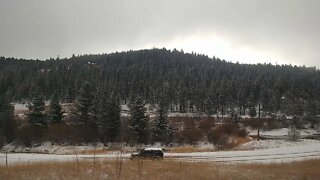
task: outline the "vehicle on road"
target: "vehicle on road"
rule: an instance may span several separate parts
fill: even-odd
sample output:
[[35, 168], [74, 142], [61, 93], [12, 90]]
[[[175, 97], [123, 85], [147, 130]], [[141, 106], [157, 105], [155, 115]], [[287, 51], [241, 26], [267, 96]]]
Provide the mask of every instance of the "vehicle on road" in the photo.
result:
[[163, 158], [164, 154], [163, 149], [161, 148], [144, 148], [146, 149], [142, 149], [140, 152], [136, 153], [132, 153], [130, 158], [132, 159], [137, 158], [152, 158], [156, 159]]

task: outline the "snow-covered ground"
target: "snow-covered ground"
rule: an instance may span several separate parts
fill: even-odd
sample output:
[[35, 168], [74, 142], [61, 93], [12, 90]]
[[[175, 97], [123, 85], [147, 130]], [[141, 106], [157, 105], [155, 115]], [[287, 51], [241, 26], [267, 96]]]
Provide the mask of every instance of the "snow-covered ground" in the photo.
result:
[[18, 103], [14, 103], [14, 108], [16, 111], [23, 110], [24, 111], [29, 109], [27, 107], [26, 104]]
[[[268, 131], [260, 131], [261, 136], [262, 135], [273, 136], [284, 136], [288, 135], [288, 128], [283, 128], [279, 129], [276, 129]], [[300, 135], [304, 136], [318, 134], [320, 133], [320, 130], [314, 129], [301, 129], [300, 131], [299, 129]], [[257, 130], [250, 130], [250, 134], [248, 135], [255, 135], [257, 134]]]
[[[53, 144], [49, 141], [47, 141], [40, 144], [35, 144], [30, 147], [26, 147], [20, 144], [15, 143], [15, 142], [8, 144], [1, 148], [1, 152], [16, 153], [30, 153], [49, 154], [64, 155], [71, 154], [75, 154], [76, 151], [79, 154], [83, 154], [89, 151], [106, 151], [108, 148], [108, 146], [104, 146], [104, 144], [100, 143], [93, 144], [79, 145], [76, 146], [72, 145], [59, 145]], [[119, 147], [118, 149], [121, 149], [120, 148], [124, 151], [132, 151], [137, 149], [135, 148], [126, 146], [120, 143], [121, 144], [114, 144], [110, 145], [114, 148]]]
[[98, 145], [99, 146], [77, 146], [76, 148], [73, 146], [68, 145], [64, 146], [54, 145], [49, 142], [45, 142], [40, 145], [36, 146], [28, 147], [17, 145], [15, 145], [15, 143], [8, 144], [4, 146], [1, 150], [4, 152], [23, 153], [39, 153], [44, 154], [42, 153], [49, 154], [62, 154], [60, 155], [67, 154], [74, 154], [74, 153], [76, 149], [77, 153], [82, 153], [83, 151], [87, 151], [92, 150], [96, 148], [98, 150], [102, 148]]
[[[94, 155], [74, 155], [76, 154], [68, 155], [47, 154], [26, 153], [8, 153], [6, 157], [6, 154], [0, 153], [0, 165], [4, 165], [5, 164], [7, 159], [8, 165], [17, 164], [40, 162], [57, 162], [76, 161], [78, 157], [79, 160], [89, 159], [93, 159]], [[130, 157], [130, 154], [129, 154], [111, 153], [113, 154], [99, 155], [95, 155], [96, 159], [101, 158], [106, 158], [110, 159], [119, 157], [128, 158]]]
[[[290, 142], [282, 140], [263, 140], [259, 141], [253, 141], [240, 146], [244, 150], [232, 151], [204, 152], [190, 153], [165, 153], [165, 160], [192, 161], [203, 161], [222, 162], [231, 163], [238, 162], [261, 163], [269, 163], [286, 162], [303, 160], [308, 159], [320, 159], [320, 141], [314, 140], [303, 140], [295, 142]], [[93, 159], [93, 155], [83, 155], [81, 154], [76, 156], [75, 154], [69, 155], [46, 154], [24, 153], [10, 153], [6, 156], [3, 152], [0, 156], [0, 164], [4, 165], [7, 159], [8, 164], [30, 163], [34, 162], [55, 161], [76, 161], [77, 156], [80, 160], [89, 159]], [[117, 152], [106, 154], [98, 155], [94, 156], [99, 159], [104, 158], [110, 159], [120, 157], [127, 159], [130, 157], [130, 153], [122, 154]]]
[[264, 140], [256, 141], [258, 140], [251, 141], [247, 143], [243, 144], [239, 147], [236, 149], [241, 150], [252, 150], [267, 149], [278, 148], [287, 147], [306, 146], [312, 145], [316, 145], [320, 144], [320, 141], [314, 140], [302, 139], [297, 141], [279, 140]]
[[203, 161], [224, 162], [231, 163], [235, 162], [262, 163], [271, 163], [286, 162], [303, 160], [308, 159], [320, 159], [320, 142], [316, 140], [303, 140], [295, 142], [291, 142], [280, 140], [263, 140], [259, 141], [253, 141], [242, 145], [242, 148], [247, 150], [233, 151], [205, 152], [191, 153], [170, 153], [166, 154], [167, 157], [171, 157], [175, 159], [191, 161]]

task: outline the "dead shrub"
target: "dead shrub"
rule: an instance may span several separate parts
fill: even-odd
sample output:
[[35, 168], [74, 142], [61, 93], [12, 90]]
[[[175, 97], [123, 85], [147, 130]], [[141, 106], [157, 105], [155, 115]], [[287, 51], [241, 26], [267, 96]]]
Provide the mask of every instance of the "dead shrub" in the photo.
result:
[[220, 147], [228, 145], [229, 136], [224, 134], [223, 134], [220, 136], [219, 137], [216, 142], [215, 145], [220, 146]]
[[20, 127], [16, 129], [15, 128], [15, 132], [16, 140], [17, 140], [23, 143], [24, 145], [29, 146], [33, 143], [31, 142], [40, 142], [42, 140], [43, 132], [43, 128], [41, 127], [33, 127], [29, 125], [27, 126]]
[[199, 127], [203, 132], [203, 133], [207, 134], [215, 125], [215, 119], [211, 118], [205, 118], [199, 121]]
[[195, 128], [196, 124], [196, 120], [197, 122], [196, 118], [185, 117], [184, 119], [183, 117], [184, 127], [186, 129], [191, 129]]
[[208, 141], [216, 145], [221, 146], [227, 146], [229, 142], [228, 140], [229, 138], [238, 137], [244, 138], [245, 137], [249, 134], [248, 133], [245, 129], [241, 128], [240, 128], [238, 124], [221, 124], [223, 125], [216, 126], [213, 130], [209, 131], [208, 136]]
[[211, 130], [208, 134], [207, 138], [209, 142], [214, 144], [217, 145], [223, 145], [220, 143], [222, 143], [227, 135], [224, 133], [222, 128], [216, 128], [212, 130]]
[[195, 143], [199, 141], [203, 138], [203, 135], [200, 130], [196, 128], [191, 128], [193, 129], [184, 129], [182, 132], [182, 141], [188, 143]]
[[233, 135], [237, 137], [242, 137], [243, 138], [247, 136], [248, 135], [248, 131], [246, 129], [240, 128], [236, 130]]
[[44, 135], [44, 140], [48, 140], [52, 142], [60, 143], [63, 142], [68, 141], [74, 144], [78, 142], [80, 142], [84, 139], [83, 136], [85, 136], [81, 128], [72, 126], [71, 125], [67, 125], [64, 123], [57, 123], [59, 124], [54, 124], [48, 127], [45, 132]]
[[[260, 121], [260, 128], [264, 130], [270, 130], [275, 129], [282, 128], [286, 126], [284, 121], [280, 121], [274, 118], [261, 118]], [[259, 125], [259, 122], [258, 118], [246, 118], [241, 121], [242, 124], [247, 127], [251, 127], [253, 129], [258, 129]]]

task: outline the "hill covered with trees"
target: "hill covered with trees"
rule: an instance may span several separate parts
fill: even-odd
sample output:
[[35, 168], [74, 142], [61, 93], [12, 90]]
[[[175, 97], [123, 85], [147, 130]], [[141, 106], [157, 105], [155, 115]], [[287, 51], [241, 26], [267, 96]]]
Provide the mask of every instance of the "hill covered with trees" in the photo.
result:
[[[45, 61], [8, 58], [0, 57], [0, 136], [5, 139], [0, 142], [10, 142], [16, 138], [29, 146], [31, 142], [48, 140], [56, 142], [70, 141], [74, 143], [99, 141], [104, 143], [111, 142], [126, 142], [137, 143], [160, 142], [168, 143], [173, 142], [184, 142], [191, 143], [201, 140], [206, 136], [208, 141], [219, 145], [228, 142], [226, 137], [235, 136], [246, 137], [246, 131], [238, 124], [240, 115], [249, 115], [254, 118], [262, 109], [263, 115], [277, 113], [293, 116], [291, 123], [296, 127], [301, 127], [301, 121], [314, 127], [317, 123], [320, 112], [320, 71], [315, 68], [298, 67], [289, 65], [282, 65], [260, 64], [256, 65], [236, 64], [198, 54], [190, 54], [175, 50], [157, 49], [153, 49], [98, 55], [92, 55], [74, 56], [68, 59], [50, 59]], [[181, 118], [168, 119], [167, 112], [196, 113], [204, 113], [209, 117], [203, 119]], [[20, 101], [27, 103], [28, 110], [25, 114], [25, 119], [14, 115], [14, 109], [12, 103]], [[218, 114], [223, 117], [226, 113], [233, 124], [225, 124], [215, 127], [215, 119], [209, 115]], [[155, 117], [149, 117], [146, 112], [146, 104], [154, 105], [157, 109]], [[121, 107], [124, 103], [129, 109], [130, 117], [121, 117]], [[67, 113], [62, 107], [62, 102], [69, 107]], [[50, 104], [46, 107], [45, 100], [49, 100]], [[179, 128], [182, 123], [185, 128]]]
[[83, 83], [88, 82], [92, 84], [93, 90], [102, 89], [115, 93], [120, 99], [122, 104], [127, 104], [130, 97], [138, 95], [142, 96], [146, 103], [158, 104], [160, 100], [165, 102], [170, 111], [187, 112], [205, 112], [210, 115], [219, 112], [223, 114], [233, 108], [240, 108], [240, 114], [244, 114], [245, 110], [251, 107], [253, 108], [259, 103], [263, 106], [264, 110], [270, 112], [282, 112], [300, 115], [307, 113], [320, 114], [320, 71], [315, 68], [300, 67], [288, 65], [277, 65], [265, 64], [251, 65], [226, 62], [226, 61], [197, 54], [189, 54], [182, 51], [161, 49], [153, 49], [97, 55], [74, 56], [68, 59], [30, 60], [0, 57], [0, 94], [11, 101], [22, 101], [30, 99], [35, 89], [47, 100], [56, 92], [61, 101], [73, 102], [79, 94]]

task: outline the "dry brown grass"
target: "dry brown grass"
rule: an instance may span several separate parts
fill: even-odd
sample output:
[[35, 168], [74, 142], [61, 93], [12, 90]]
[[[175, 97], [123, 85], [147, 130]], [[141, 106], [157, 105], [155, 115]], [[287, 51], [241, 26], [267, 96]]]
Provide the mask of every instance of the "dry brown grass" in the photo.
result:
[[82, 151], [81, 154], [91, 155], [96, 154], [106, 154], [111, 152], [113, 152], [107, 149], [92, 149], [94, 150], [90, 150]]
[[94, 149], [82, 151], [79, 153], [84, 154], [92, 155], [95, 154], [105, 154], [119, 152], [125, 153], [129, 153], [129, 151], [124, 149], [120, 147], [104, 147], [102, 148]]
[[0, 167], [0, 179], [4, 179], [8, 180], [13, 179], [149, 179], [156, 180], [164, 179], [168, 180], [185, 179], [270, 179], [319, 179], [320, 175], [319, 166], [320, 168], [320, 160], [310, 160], [306, 161], [277, 164], [226, 164], [206, 163], [184, 162], [161, 160], [127, 160], [123, 161], [117, 160], [98, 160], [95, 164], [91, 161], [84, 161], [80, 162], [79, 171], [78, 171], [76, 162], [54, 163], [40, 163], [24, 165], [20, 165], [5, 167]]
[[233, 150], [231, 151], [238, 150], [241, 145], [251, 141], [252, 139], [248, 137], [232, 137], [231, 140], [232, 141], [227, 144], [227, 145], [219, 147], [218, 148], [217, 150], [222, 151], [220, 150], [228, 151]]
[[170, 148], [166, 149], [169, 151], [167, 152], [174, 153], [186, 153], [201, 152], [210, 152], [217, 151], [213, 148], [203, 148], [188, 146], [179, 146], [177, 147]]

